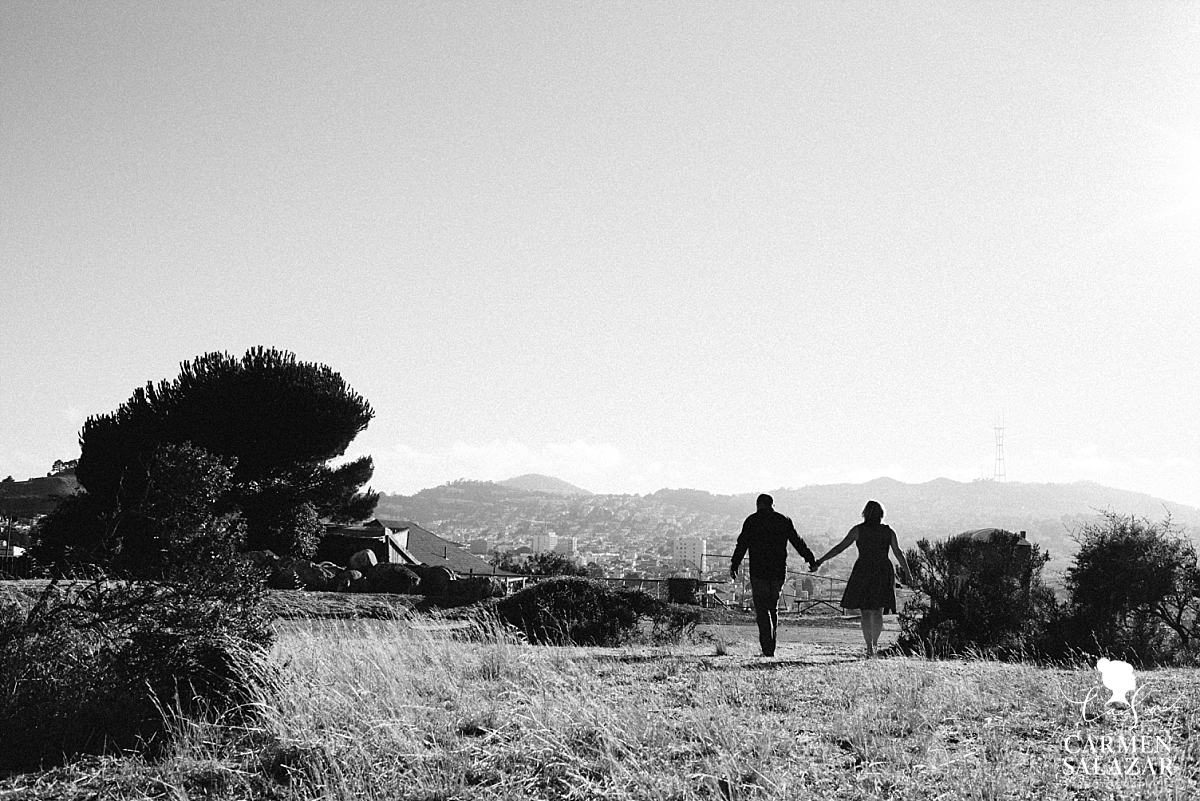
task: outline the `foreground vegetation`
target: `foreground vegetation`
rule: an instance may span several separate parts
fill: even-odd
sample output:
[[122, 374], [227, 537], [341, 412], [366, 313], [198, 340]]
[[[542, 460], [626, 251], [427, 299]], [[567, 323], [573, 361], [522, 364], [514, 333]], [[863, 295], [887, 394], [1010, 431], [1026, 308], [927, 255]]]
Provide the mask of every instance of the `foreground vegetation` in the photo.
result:
[[[448, 591], [452, 578], [426, 598], [267, 593], [263, 561], [243, 554], [269, 547], [286, 556], [310, 556], [324, 518], [358, 521], [374, 508], [369, 457], [330, 467], [374, 413], [334, 372], [280, 352], [255, 349], [240, 361], [215, 353], [183, 365], [179, 379], [136, 390], [126, 405], [84, 424], [76, 473], [85, 491], [63, 502], [37, 528], [32, 556], [54, 583], [0, 590], [0, 775], [0, 800], [29, 798], [788, 798], [795, 797], [1002, 798], [1191, 797], [1199, 788], [1200, 689], [1188, 669], [1200, 656], [1200, 556], [1173, 525], [1109, 513], [1082, 530], [1063, 603], [1040, 580], [1048, 555], [1010, 531], [919, 545], [911, 554], [915, 595], [900, 617], [902, 657], [861, 662], [845, 649], [789, 644], [779, 660], [760, 660], [727, 639], [697, 639], [700, 611], [578, 576], [553, 576], [510, 596], [447, 612], [467, 595]], [[1144, 671], [1132, 707], [1107, 707], [1090, 659], [1124, 657]], [[1073, 658], [1077, 669], [1047, 668]]]
[[[415, 629], [403, 622], [326, 621], [318, 627], [286, 627], [267, 658], [282, 669], [254, 691], [255, 717], [174, 718], [171, 749], [154, 762], [138, 756], [89, 758], [52, 771], [14, 776], [0, 786], [0, 798], [410, 798], [415, 799], [506, 798], [1188, 798], [1200, 791], [1200, 688], [1191, 669], [1141, 672], [1133, 711], [1104, 706], [1097, 673], [1089, 668], [1055, 669], [983, 661], [859, 660], [846, 651], [795, 644], [775, 661], [754, 658], [748, 642], [614, 648], [530, 647], [497, 627], [479, 626], [458, 634]], [[1133, 775], [1090, 775], [1090, 759], [1112, 774], [1114, 761]], [[1114, 743], [1132, 741], [1141, 736], [1141, 752], [1117, 753]]]

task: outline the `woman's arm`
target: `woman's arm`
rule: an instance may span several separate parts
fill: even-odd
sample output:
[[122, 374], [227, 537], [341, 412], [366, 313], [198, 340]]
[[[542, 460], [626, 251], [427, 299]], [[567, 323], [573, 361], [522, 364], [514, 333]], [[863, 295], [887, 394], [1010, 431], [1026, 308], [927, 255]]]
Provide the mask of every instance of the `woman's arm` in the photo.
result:
[[857, 535], [857, 527], [850, 530], [842, 541], [831, 549], [815, 563], [818, 567], [825, 562], [835, 557], [847, 548], [851, 543], [855, 542]]
[[908, 584], [911, 580], [911, 571], [905, 556], [899, 547], [896, 533], [893, 530], [891, 534], [891, 541], [890, 546], [892, 551], [896, 557], [902, 572], [901, 578], [904, 584]]

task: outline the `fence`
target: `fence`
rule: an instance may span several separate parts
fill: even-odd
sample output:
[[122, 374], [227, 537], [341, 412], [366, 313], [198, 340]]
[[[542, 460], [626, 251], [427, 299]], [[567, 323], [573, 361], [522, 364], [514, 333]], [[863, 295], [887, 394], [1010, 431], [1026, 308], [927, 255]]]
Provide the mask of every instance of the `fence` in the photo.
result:
[[32, 562], [28, 556], [20, 556], [18, 557], [0, 557], [0, 578], [25, 579], [29, 578], [32, 571]]

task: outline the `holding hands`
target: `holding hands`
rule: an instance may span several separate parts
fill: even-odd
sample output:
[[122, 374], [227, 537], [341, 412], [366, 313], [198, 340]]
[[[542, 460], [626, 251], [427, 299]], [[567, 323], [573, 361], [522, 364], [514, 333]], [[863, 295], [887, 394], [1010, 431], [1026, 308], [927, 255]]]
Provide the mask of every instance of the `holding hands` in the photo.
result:
[[824, 559], [823, 558], [810, 561], [809, 566], [809, 572], [812, 573], [816, 572], [823, 563]]

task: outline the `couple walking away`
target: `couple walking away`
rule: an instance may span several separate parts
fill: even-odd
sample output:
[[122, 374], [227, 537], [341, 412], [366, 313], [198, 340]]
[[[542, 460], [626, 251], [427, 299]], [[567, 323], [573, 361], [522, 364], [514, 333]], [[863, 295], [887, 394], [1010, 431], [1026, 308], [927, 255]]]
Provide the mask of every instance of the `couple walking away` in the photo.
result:
[[843, 540], [818, 560], [799, 536], [791, 520], [773, 509], [773, 498], [763, 493], [757, 500], [757, 511], [745, 520], [731, 561], [730, 574], [735, 580], [742, 560], [748, 551], [750, 558], [750, 582], [762, 654], [767, 657], [774, 656], [778, 624], [777, 605], [786, 575], [787, 546], [789, 542], [808, 563], [811, 572], [846, 549], [852, 543], [857, 543], [858, 555], [840, 602], [843, 608], [860, 610], [862, 630], [868, 657], [875, 654], [883, 624], [883, 614], [895, 613], [894, 569], [888, 555], [889, 547], [899, 562], [902, 581], [908, 582], [910, 573], [906, 559], [899, 547], [895, 532], [883, 522], [884, 512], [882, 505], [874, 500], [868, 501], [862, 512], [863, 522], [851, 528]]

